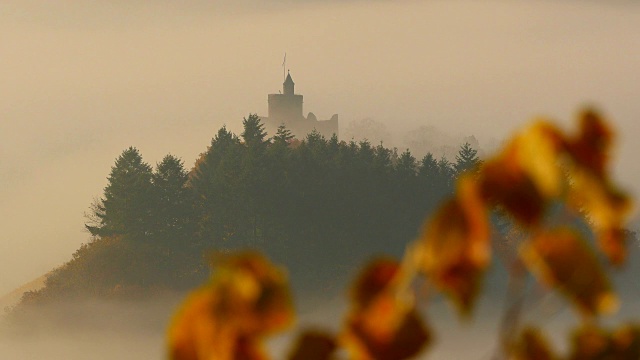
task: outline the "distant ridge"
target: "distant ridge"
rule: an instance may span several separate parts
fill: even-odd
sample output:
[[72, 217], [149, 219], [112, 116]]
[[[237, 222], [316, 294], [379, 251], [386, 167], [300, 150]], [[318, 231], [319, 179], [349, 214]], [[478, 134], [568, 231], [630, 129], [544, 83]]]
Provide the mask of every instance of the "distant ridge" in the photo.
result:
[[45, 281], [49, 273], [47, 273], [31, 281], [0, 297], [0, 314], [6, 307], [12, 307], [18, 304], [22, 296], [26, 292], [39, 290], [45, 286]]

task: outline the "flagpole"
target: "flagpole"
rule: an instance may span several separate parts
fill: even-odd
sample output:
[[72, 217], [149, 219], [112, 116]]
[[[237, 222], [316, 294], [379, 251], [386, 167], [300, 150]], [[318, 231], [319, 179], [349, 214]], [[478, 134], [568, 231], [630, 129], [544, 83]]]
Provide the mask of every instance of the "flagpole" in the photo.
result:
[[285, 82], [286, 78], [286, 52], [285, 51], [283, 63], [282, 65], [283, 67], [283, 83]]

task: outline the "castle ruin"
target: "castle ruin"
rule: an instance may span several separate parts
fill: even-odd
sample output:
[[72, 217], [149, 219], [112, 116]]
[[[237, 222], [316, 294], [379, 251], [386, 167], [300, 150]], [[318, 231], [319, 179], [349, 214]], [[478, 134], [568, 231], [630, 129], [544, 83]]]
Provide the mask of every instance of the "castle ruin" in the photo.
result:
[[305, 118], [303, 114], [303, 95], [295, 94], [294, 89], [295, 84], [292, 79], [289, 72], [283, 84], [283, 91], [279, 94], [268, 94], [268, 117], [260, 117], [265, 126], [265, 129], [269, 135], [274, 135], [280, 125], [284, 125], [296, 138], [303, 139], [308, 134], [315, 130], [326, 138], [331, 138], [334, 134], [338, 137], [338, 115], [334, 114], [329, 120], [318, 120], [314, 114], [310, 112]]

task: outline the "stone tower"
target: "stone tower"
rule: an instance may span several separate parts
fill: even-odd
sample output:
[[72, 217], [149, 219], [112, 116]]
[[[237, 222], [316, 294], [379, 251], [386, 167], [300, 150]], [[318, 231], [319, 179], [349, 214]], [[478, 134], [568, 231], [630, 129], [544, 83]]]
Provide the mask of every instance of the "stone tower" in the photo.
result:
[[314, 130], [315, 130], [327, 138], [338, 134], [338, 115], [334, 114], [330, 120], [318, 121], [315, 115], [311, 113], [305, 118], [303, 114], [303, 96], [295, 93], [295, 85], [289, 72], [283, 84], [282, 94], [268, 94], [268, 116], [261, 118], [269, 135], [274, 135], [278, 127], [283, 124], [291, 131], [293, 135], [301, 139]]
[[303, 96], [294, 94], [294, 88], [295, 84], [292, 79], [290, 74], [288, 74], [284, 83], [283, 84], [283, 90], [282, 94], [268, 94], [268, 117], [271, 119], [278, 119], [285, 124], [303, 119]]

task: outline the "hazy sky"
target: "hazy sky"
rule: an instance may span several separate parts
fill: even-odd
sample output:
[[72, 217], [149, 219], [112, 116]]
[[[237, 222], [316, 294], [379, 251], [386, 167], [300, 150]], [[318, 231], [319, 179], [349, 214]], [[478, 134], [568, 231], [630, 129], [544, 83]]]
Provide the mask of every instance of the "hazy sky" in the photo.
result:
[[344, 128], [348, 121], [372, 117], [393, 129], [405, 130], [429, 124], [442, 130], [476, 136], [481, 143], [501, 138], [538, 114], [554, 116], [567, 126], [581, 103], [597, 103], [614, 121], [621, 139], [617, 174], [636, 194], [640, 189], [639, 141], [640, 129], [640, 7], [635, 1], [482, 1], [219, 1], [83, 1], [7, 0], [0, 2], [0, 275], [0, 295], [64, 262], [89, 235], [83, 231], [83, 215], [93, 198], [101, 195], [114, 160], [127, 146], [138, 146], [147, 162], [154, 164], [169, 152], [183, 158], [189, 168], [223, 123], [238, 133], [242, 118], [251, 112], [267, 114], [267, 95], [281, 89], [283, 52], [299, 93], [305, 96], [305, 113], [312, 110], [320, 119], [339, 113]]

